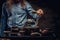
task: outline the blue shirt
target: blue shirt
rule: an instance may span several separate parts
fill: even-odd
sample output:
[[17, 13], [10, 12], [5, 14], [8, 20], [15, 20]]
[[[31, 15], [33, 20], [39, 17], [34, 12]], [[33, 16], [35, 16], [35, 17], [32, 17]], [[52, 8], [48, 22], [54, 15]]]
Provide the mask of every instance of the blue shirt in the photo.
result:
[[0, 24], [1, 22], [0, 29], [0, 36], [2, 36], [3, 38], [4, 34], [5, 27], [9, 26], [10, 27], [16, 26], [20, 28], [22, 28], [25, 24], [27, 20], [27, 14], [31, 15], [32, 17], [36, 19], [40, 17], [36, 14], [32, 13], [32, 10], [34, 10], [28, 2], [25, 2], [25, 6], [23, 10], [21, 6], [18, 2], [18, 4], [14, 4], [12, 5], [10, 10], [8, 12], [7, 6], [6, 8], [6, 3], [3, 4], [2, 9], [1, 21]]
[[[8, 23], [6, 24], [10, 27], [16, 26], [19, 27], [23, 27], [25, 24], [27, 20], [27, 11], [33, 18], [37, 19], [35, 18], [39, 18], [40, 17], [36, 14], [32, 13], [32, 10], [34, 10], [28, 2], [25, 2], [24, 10], [21, 6], [20, 3], [16, 4], [14, 4], [11, 6], [9, 12], [8, 9], [3, 5], [2, 9], [3, 7], [2, 14], [2, 21], [3, 21], [5, 22], [1, 23], [3, 24]], [[7, 16], [8, 17], [7, 20], [6, 19], [5, 17]], [[6, 20], [7, 21], [5, 21], [3, 20]], [[4, 7], [5, 7], [5, 8], [4, 9]], [[5, 11], [4, 12], [4, 10], [5, 10]], [[8, 15], [5, 15], [6, 14]]]

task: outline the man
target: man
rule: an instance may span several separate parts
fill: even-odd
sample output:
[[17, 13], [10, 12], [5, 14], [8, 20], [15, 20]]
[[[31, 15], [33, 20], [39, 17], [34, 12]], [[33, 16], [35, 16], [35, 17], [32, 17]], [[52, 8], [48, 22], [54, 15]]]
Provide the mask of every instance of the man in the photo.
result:
[[2, 9], [1, 24], [1, 29], [2, 33], [1, 31], [3, 37], [3, 32], [6, 26], [10, 27], [14, 27], [17, 26], [19, 28], [23, 28], [27, 20], [27, 13], [29, 13], [29, 15], [30, 15], [34, 18], [36, 19], [40, 17], [38, 16], [41, 16], [43, 13], [42, 9], [38, 9], [37, 11], [34, 10], [29, 3], [25, 0], [7, 0], [6, 3], [3, 4]]

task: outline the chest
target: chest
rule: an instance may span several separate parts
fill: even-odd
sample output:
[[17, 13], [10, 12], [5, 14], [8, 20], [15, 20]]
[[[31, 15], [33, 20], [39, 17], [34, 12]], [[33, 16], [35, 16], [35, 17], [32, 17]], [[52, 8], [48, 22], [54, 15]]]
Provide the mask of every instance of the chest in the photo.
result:
[[19, 5], [13, 5], [11, 8], [10, 12], [11, 12], [13, 16], [13, 14], [17, 15], [26, 14], [26, 10], [25, 7], [23, 8]]

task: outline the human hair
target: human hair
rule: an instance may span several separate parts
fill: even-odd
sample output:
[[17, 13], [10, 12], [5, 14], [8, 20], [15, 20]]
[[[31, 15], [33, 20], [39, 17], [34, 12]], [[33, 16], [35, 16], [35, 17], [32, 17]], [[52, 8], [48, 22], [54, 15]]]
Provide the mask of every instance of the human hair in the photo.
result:
[[[14, 0], [8, 0], [6, 1], [7, 7], [8, 8], [9, 8], [15, 3], [13, 2], [17, 0], [12, 1]], [[22, 7], [26, 6], [25, 5], [25, 0], [18, 0]]]

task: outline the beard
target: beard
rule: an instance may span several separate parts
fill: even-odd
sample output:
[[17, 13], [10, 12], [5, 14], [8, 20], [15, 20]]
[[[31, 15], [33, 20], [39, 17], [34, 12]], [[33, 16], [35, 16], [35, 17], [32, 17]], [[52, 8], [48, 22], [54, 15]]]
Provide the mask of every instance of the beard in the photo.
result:
[[23, 2], [23, 0], [13, 0], [14, 4], [15, 3]]
[[13, 0], [14, 3], [19, 3], [21, 1], [19, 0]]

